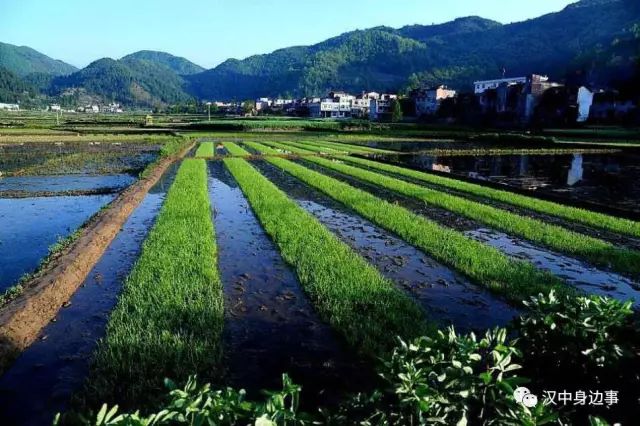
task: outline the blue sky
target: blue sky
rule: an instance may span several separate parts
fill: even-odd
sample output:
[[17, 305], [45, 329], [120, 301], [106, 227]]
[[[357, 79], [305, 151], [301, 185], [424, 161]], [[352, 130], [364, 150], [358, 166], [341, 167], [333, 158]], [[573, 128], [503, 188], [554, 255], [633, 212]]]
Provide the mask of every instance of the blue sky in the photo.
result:
[[0, 42], [29, 46], [50, 56], [81, 67], [98, 58], [107, 57], [117, 58], [141, 49], [161, 50], [183, 57], [208, 68], [216, 65], [228, 58], [243, 58], [253, 54], [267, 53], [276, 49], [296, 45], [312, 44], [347, 31], [382, 25], [397, 27], [404, 25], [442, 23], [461, 16], [477, 15], [506, 23], [524, 20], [562, 9], [573, 0], [445, 0], [181, 0], [0, 0]]

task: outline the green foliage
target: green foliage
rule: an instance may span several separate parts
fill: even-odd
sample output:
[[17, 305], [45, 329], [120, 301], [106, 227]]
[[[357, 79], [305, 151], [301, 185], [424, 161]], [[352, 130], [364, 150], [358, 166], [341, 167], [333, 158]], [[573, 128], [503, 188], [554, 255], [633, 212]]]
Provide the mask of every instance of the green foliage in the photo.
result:
[[70, 88], [82, 88], [90, 94], [99, 96], [105, 101], [113, 101], [131, 105], [158, 107], [170, 103], [177, 103], [191, 99], [184, 90], [185, 83], [182, 77], [166, 66], [152, 61], [131, 58], [119, 60], [104, 58], [94, 62], [85, 68], [68, 76], [55, 78], [52, 82], [50, 92], [55, 95], [60, 95]]
[[396, 99], [392, 99], [391, 104], [392, 114], [391, 121], [395, 123], [401, 121], [403, 117], [403, 114], [400, 102]]
[[0, 42], [0, 67], [5, 68], [19, 76], [23, 77], [33, 73], [43, 73], [51, 75], [64, 75], [69, 74], [77, 70], [76, 68], [59, 60], [55, 60], [47, 56], [28, 47], [22, 46], [17, 46]]
[[[385, 388], [348, 399], [335, 411], [320, 410], [320, 414], [312, 415], [300, 411], [301, 387], [294, 384], [287, 375], [283, 374], [283, 388], [278, 391], [265, 391], [266, 399], [262, 404], [245, 400], [245, 392], [232, 389], [213, 390], [209, 384], [198, 386], [195, 377], [190, 377], [181, 390], [170, 379], [165, 382], [170, 391], [169, 401], [158, 411], [150, 415], [118, 413], [118, 406], [103, 405], [93, 420], [81, 419], [81, 424], [101, 426], [144, 426], [178, 424], [201, 425], [208, 424], [222, 425], [253, 424], [257, 426], [331, 424], [389, 425], [402, 424], [413, 425], [458, 424], [530, 426], [550, 424], [559, 416], [541, 402], [530, 409], [516, 402], [513, 396], [514, 389], [528, 380], [515, 374], [521, 367], [514, 362], [521, 356], [513, 341], [508, 341], [506, 329], [488, 330], [483, 338], [477, 339], [474, 334], [457, 335], [452, 327], [407, 343], [402, 340], [381, 367], [381, 376], [385, 382]], [[53, 425], [60, 424], [59, 415]]]
[[167, 67], [175, 73], [179, 75], [192, 75], [203, 71], [205, 69], [181, 57], [177, 57], [167, 53], [156, 51], [142, 50], [126, 56], [121, 59], [126, 62], [131, 61], [145, 61]]
[[355, 157], [341, 156], [340, 160], [368, 168], [391, 173], [441, 187], [510, 204], [542, 213], [552, 215], [591, 226], [634, 236], [640, 237], [640, 223], [631, 220], [619, 218], [600, 213], [590, 211], [505, 191], [442, 176], [426, 173], [397, 166]]
[[4, 306], [4, 305], [18, 297], [24, 291], [24, 287], [20, 284], [16, 284], [6, 289], [0, 296], [0, 307]]
[[170, 138], [163, 143], [158, 157], [155, 161], [147, 165], [140, 175], [140, 178], [145, 178], [149, 176], [149, 175], [161, 161], [169, 157], [173, 156], [177, 154], [182, 150], [186, 148], [191, 141], [189, 138], [183, 137], [173, 137], [175, 138]]
[[198, 147], [195, 154], [195, 157], [213, 157], [215, 154], [215, 144], [212, 142], [202, 142]]
[[23, 103], [31, 97], [35, 96], [35, 89], [12, 72], [5, 68], [0, 67], [0, 102], [5, 103]]
[[158, 217], [143, 246], [141, 255], [126, 281], [117, 305], [110, 317], [105, 338], [99, 344], [86, 388], [82, 395], [89, 404], [93, 401], [117, 401], [127, 404], [147, 404], [159, 397], [162, 389], [160, 378], [170, 376], [184, 381], [193, 372], [213, 378], [220, 354], [220, 339], [223, 323], [223, 305], [222, 288], [217, 270], [215, 236], [211, 215], [205, 161], [189, 159], [183, 161]]
[[[425, 336], [408, 343], [401, 340], [390, 359], [384, 362], [381, 374], [387, 385], [383, 392], [378, 391], [367, 398], [371, 406], [365, 418], [356, 419], [359, 424], [397, 424], [426, 425], [437, 424], [452, 425], [540, 425], [552, 423], [558, 416], [541, 402], [530, 409], [514, 400], [513, 393], [518, 386], [529, 381], [515, 374], [522, 367], [514, 362], [520, 358], [520, 352], [516, 347], [516, 341], [507, 341], [507, 329], [501, 328], [487, 331], [483, 338], [479, 339], [474, 334], [460, 335], [451, 327], [445, 330], [440, 330], [432, 336]], [[350, 407], [343, 411], [346, 418], [350, 417]], [[352, 411], [356, 413], [362, 412], [362, 408]], [[356, 423], [352, 417], [348, 423]]]
[[399, 90], [413, 74], [410, 86], [444, 84], [459, 89], [470, 88], [473, 80], [500, 76], [503, 66], [511, 76], [536, 72], [562, 77], [571, 59], [581, 53], [581, 49], [604, 42], [609, 43], [623, 30], [638, 22], [640, 11], [635, 0], [622, 0], [618, 2], [581, 3], [558, 12], [523, 22], [505, 25], [479, 18], [466, 18], [442, 25], [427, 26], [419, 25], [397, 29], [381, 27], [347, 33], [312, 46], [287, 48], [265, 55], [258, 55], [242, 60], [230, 60], [213, 69], [194, 76], [190, 80], [195, 93], [206, 98], [242, 99], [268, 95], [272, 96], [289, 91], [295, 95], [321, 95], [334, 88], [355, 92], [363, 90]]
[[[184, 387], [180, 389], [170, 380], [166, 379], [165, 384], [169, 391], [169, 402], [158, 412], [145, 416], [139, 412], [118, 414], [118, 405], [110, 407], [104, 403], [93, 420], [81, 419], [81, 424], [100, 426], [141, 426], [185, 424], [190, 425], [207, 425], [232, 426], [242, 424], [253, 424], [257, 426], [273, 426], [278, 425], [301, 426], [313, 424], [311, 416], [299, 411], [299, 402], [301, 387], [293, 383], [288, 376], [284, 373], [282, 390], [266, 392], [266, 400], [262, 403], [254, 403], [245, 399], [245, 392], [227, 388], [223, 390], [213, 390], [209, 384], [198, 386], [196, 376], [189, 377]], [[54, 420], [54, 425], [60, 424], [60, 414]]]
[[619, 364], [621, 358], [634, 356], [630, 346], [632, 342], [624, 336], [633, 330], [633, 315], [632, 302], [623, 303], [611, 298], [599, 296], [582, 296], [571, 298], [559, 296], [554, 292], [534, 297], [525, 303], [529, 311], [526, 316], [520, 317], [516, 327], [522, 337], [522, 346], [527, 356], [560, 370], [567, 368], [573, 371], [584, 368], [591, 372], [596, 368], [611, 367]]
[[[435, 223], [398, 205], [387, 202], [371, 194], [340, 181], [281, 158], [266, 156], [265, 160], [349, 207], [359, 214], [380, 226], [394, 233], [440, 261], [457, 269], [481, 284], [516, 303], [520, 303], [523, 299], [554, 288], [563, 293], [573, 293], [572, 289], [550, 274], [539, 271], [530, 263], [512, 260], [496, 249], [467, 237], [458, 232]], [[276, 150], [255, 142], [245, 142], [246, 145], [266, 154], [279, 154]], [[317, 157], [304, 157], [310, 161], [322, 160], [319, 164], [332, 161]], [[289, 148], [296, 153], [296, 148]]]
[[368, 356], [379, 356], [392, 348], [394, 336], [412, 337], [422, 334], [426, 329], [424, 314], [420, 307], [348, 246], [342, 242], [308, 213], [250, 165], [246, 160], [239, 158], [227, 158], [223, 161], [238, 183], [265, 230], [278, 246], [284, 259], [295, 267], [301, 284], [322, 318], [341, 334], [349, 345], [357, 351]]
[[479, 202], [391, 177], [323, 158], [309, 157], [309, 161], [358, 179], [425, 202], [430, 205], [446, 209], [503, 231], [549, 247], [560, 252], [579, 256], [596, 265], [608, 267], [619, 272], [640, 276], [640, 251], [618, 247], [611, 243], [532, 218], [520, 215]]

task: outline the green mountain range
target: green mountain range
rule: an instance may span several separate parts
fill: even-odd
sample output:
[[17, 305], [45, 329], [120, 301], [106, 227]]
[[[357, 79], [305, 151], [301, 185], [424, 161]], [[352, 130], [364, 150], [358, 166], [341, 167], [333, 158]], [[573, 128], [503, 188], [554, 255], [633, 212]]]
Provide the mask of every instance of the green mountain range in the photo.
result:
[[381, 27], [349, 32], [311, 46], [296, 46], [240, 60], [230, 59], [210, 70], [205, 70], [185, 59], [161, 52], [139, 51], [119, 60], [101, 59], [80, 70], [32, 51], [28, 56], [24, 48], [0, 44], [0, 65], [43, 92], [54, 97], [79, 91], [107, 100], [131, 105], [158, 106], [181, 102], [194, 97], [211, 100], [241, 100], [263, 96], [288, 95], [292, 96], [321, 95], [332, 89], [358, 92], [363, 90], [392, 91], [423, 84], [447, 84], [461, 90], [469, 89], [474, 80], [501, 76], [504, 68], [508, 75], [545, 74], [559, 80], [579, 67], [600, 84], [607, 84], [606, 78], [608, 74], [624, 75], [611, 67], [633, 67], [636, 62], [635, 49], [626, 49], [622, 60], [604, 60], [599, 50], [615, 51], [616, 40], [624, 45], [636, 43], [634, 25], [640, 24], [640, 2], [636, 0], [583, 0], [560, 11], [522, 22], [505, 25], [478, 17], [469, 17], [438, 25], [413, 25], [398, 29]]
[[58, 60], [53, 59], [33, 49], [23, 46], [16, 46], [0, 42], [0, 67], [1, 67], [21, 77], [34, 73], [40, 73], [52, 75], [64, 75], [77, 71], [77, 68]]

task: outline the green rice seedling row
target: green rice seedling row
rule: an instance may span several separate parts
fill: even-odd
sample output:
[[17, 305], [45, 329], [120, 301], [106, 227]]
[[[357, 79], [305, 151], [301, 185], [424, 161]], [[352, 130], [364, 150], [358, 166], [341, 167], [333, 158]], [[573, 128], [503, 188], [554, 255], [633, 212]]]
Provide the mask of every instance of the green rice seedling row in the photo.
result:
[[195, 153], [195, 157], [205, 157], [203, 158], [213, 157], [215, 154], [215, 144], [212, 142], [201, 142], [198, 147]]
[[578, 256], [598, 266], [609, 267], [615, 271], [636, 276], [640, 274], [640, 252], [615, 246], [605, 241], [568, 230], [559, 226], [550, 224], [467, 199], [424, 187], [408, 182], [348, 165], [334, 160], [316, 157], [309, 157], [308, 161], [372, 184], [391, 190], [403, 195], [423, 201], [430, 205], [440, 207], [506, 232], [545, 246], [563, 253]]
[[340, 159], [347, 162], [407, 177], [443, 187], [514, 205], [520, 207], [578, 222], [586, 225], [636, 237], [640, 237], [640, 222], [619, 218], [604, 214], [531, 197], [467, 182], [392, 165], [360, 158], [341, 155]]
[[[572, 289], [552, 275], [538, 270], [529, 263], [510, 259], [496, 249], [466, 237], [458, 232], [439, 225], [402, 207], [390, 203], [340, 181], [281, 158], [265, 157], [267, 161], [333, 198], [351, 208], [364, 217], [399, 236], [444, 263], [464, 273], [475, 281], [504, 296], [509, 300], [517, 304], [528, 297], [554, 289], [562, 293], [573, 293]], [[246, 142], [247, 145], [266, 154], [272, 154], [278, 151], [254, 142]]]
[[397, 289], [392, 282], [383, 278], [378, 271], [334, 236], [312, 216], [301, 208], [242, 158], [226, 158], [224, 162], [240, 186], [264, 228], [277, 244], [284, 259], [295, 267], [301, 283], [322, 317], [328, 322], [359, 352], [375, 357], [391, 347], [395, 336], [417, 335], [425, 331], [426, 325], [423, 312], [414, 301]]
[[222, 293], [216, 265], [216, 249], [207, 184], [206, 168], [204, 160], [185, 160], [180, 168], [156, 222], [144, 244], [141, 256], [126, 282], [118, 303], [109, 320], [106, 336], [99, 345], [85, 395], [90, 401], [151, 402], [163, 389], [162, 377], [184, 380], [191, 374], [199, 373], [206, 377], [214, 377], [220, 354], [219, 343], [223, 320]]

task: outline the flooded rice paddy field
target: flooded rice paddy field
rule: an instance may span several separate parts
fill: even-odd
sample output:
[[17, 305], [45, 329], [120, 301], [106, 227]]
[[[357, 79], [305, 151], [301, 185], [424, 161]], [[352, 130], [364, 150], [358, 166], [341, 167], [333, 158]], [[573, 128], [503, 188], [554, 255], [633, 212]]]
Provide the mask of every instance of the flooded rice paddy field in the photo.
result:
[[93, 143], [41, 143], [4, 144], [0, 146], [0, 228], [0, 294], [36, 269], [54, 245], [72, 234], [96, 213], [110, 203], [116, 195], [136, 181], [138, 173], [148, 164], [156, 158], [159, 145], [99, 142]]
[[[247, 389], [250, 397], [258, 398], [260, 389], [278, 388], [284, 371], [305, 388], [305, 405], [333, 405], [346, 393], [368, 390], [375, 382], [374, 361], [359, 354], [321, 313], [301, 282], [309, 279], [308, 272], [285, 260], [280, 241], [275, 241], [222, 158], [207, 161], [207, 185], [218, 258], [198, 261], [215, 262], [221, 283], [224, 309], [221, 372], [214, 384]], [[178, 169], [176, 163], [140, 204], [71, 300], [32, 344], [0, 378], [0, 418], [17, 425], [43, 423], [58, 411], [68, 408], [73, 395], [82, 391], [98, 339], [105, 335], [105, 328], [124, 284], [143, 248], [143, 242], [153, 226]], [[364, 217], [353, 208], [265, 160], [253, 158], [249, 164], [341, 243], [371, 266], [424, 312], [426, 318], [438, 326], [454, 325], [460, 331], [478, 331], [508, 323], [525, 308], [467, 275], [462, 267], [439, 259], [396, 233]], [[111, 167], [111, 173], [96, 173], [102, 169], [83, 159], [68, 161], [74, 171], [60, 175], [39, 174], [33, 170], [47, 168], [76, 151], [51, 153], [51, 148], [69, 149], [52, 145], [42, 159], [23, 148], [1, 146], [0, 170], [8, 171], [0, 181], [0, 194], [33, 193], [29, 196], [0, 198], [0, 292], [16, 283], [23, 274], [33, 271], [47, 254], [49, 246], [71, 233], [136, 179], [125, 167]], [[546, 192], [595, 204], [609, 204], [617, 209], [640, 213], [640, 158], [635, 154], [575, 154], [565, 155], [434, 156], [430, 155], [375, 156], [375, 160], [430, 172], [438, 172], [530, 190], [533, 195]], [[482, 247], [494, 249], [508, 258], [527, 263], [562, 280], [563, 284], [582, 292], [633, 301], [634, 309], [640, 308], [640, 274], [623, 273], [605, 265], [595, 265], [581, 257], [557, 251], [519, 235], [496, 229], [442, 207], [438, 207], [303, 159], [292, 163], [356, 187], [465, 237]], [[517, 208], [450, 190], [452, 194], [543, 221], [637, 252], [640, 247], [640, 237], [556, 217], [553, 212], [528, 215], [526, 208]], [[118, 164], [139, 169], [155, 158], [156, 152], [147, 145], [127, 151], [115, 144]], [[93, 191], [110, 188], [110, 194], [35, 196], [73, 191]], [[236, 148], [215, 146], [211, 149], [219, 157], [230, 156]], [[101, 147], [89, 146], [80, 155], [104, 155]], [[239, 145], [256, 155], [261, 151], [238, 140]]]
[[511, 154], [499, 155], [431, 155], [427, 154], [403, 155], [375, 155], [378, 159], [420, 170], [458, 176], [469, 179], [508, 186], [535, 194], [548, 195], [560, 200], [564, 199], [588, 206], [612, 208], [636, 218], [640, 216], [640, 153], [636, 150], [613, 153], [595, 154], [586, 153], [560, 154], [549, 153], [542, 155], [529, 154], [515, 155]]

